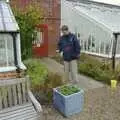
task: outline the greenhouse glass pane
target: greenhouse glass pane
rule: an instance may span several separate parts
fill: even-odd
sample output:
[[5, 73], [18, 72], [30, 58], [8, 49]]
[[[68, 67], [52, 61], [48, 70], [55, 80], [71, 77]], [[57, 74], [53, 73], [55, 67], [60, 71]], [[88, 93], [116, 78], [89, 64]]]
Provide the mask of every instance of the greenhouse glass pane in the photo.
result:
[[7, 44], [8, 58], [8, 66], [13, 66], [14, 64], [14, 55], [13, 42], [13, 37], [9, 35], [6, 35]]
[[14, 66], [14, 56], [13, 43], [13, 39], [11, 35], [7, 34], [0, 34], [0, 67], [13, 66]]
[[106, 44], [105, 49], [105, 54], [109, 54], [110, 50], [110, 44]]
[[[18, 31], [19, 29], [19, 28], [14, 16], [10, 7], [9, 4], [5, 3], [7, 2], [0, 1], [0, 31]], [[1, 27], [2, 26], [4, 27]]]
[[5, 43], [4, 36], [2, 35], [0, 35], [0, 67], [8, 66], [7, 65], [6, 59], [5, 48]]
[[100, 51], [101, 54], [104, 54], [104, 42], [101, 42]]

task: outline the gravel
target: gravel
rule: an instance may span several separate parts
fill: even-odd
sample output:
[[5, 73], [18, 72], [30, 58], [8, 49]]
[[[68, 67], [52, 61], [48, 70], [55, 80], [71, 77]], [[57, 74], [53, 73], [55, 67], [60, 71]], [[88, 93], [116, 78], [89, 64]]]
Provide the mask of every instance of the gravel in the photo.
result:
[[107, 86], [106, 86], [102, 88], [98, 88], [86, 91], [85, 94], [85, 99], [84, 108], [82, 112], [69, 117], [70, 118], [66, 118], [61, 115], [58, 111], [54, 109], [52, 105], [43, 105], [43, 120], [120, 120], [120, 85], [119, 85], [116, 90], [111, 90], [111, 88]]

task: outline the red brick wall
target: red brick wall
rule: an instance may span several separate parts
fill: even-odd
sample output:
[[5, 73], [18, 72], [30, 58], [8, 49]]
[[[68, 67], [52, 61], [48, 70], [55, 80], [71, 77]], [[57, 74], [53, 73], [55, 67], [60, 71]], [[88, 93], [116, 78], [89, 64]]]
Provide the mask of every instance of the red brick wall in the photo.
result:
[[49, 45], [48, 50], [49, 57], [50, 56], [52, 56], [56, 54], [57, 40], [58, 42], [60, 31], [60, 19], [61, 15], [60, 10], [61, 12], [60, 7], [61, 9], [60, 1], [62, 0], [11, 0], [11, 5], [14, 7], [20, 8], [24, 8], [28, 6], [27, 5], [31, 2], [33, 3], [31, 4], [35, 4], [39, 7], [43, 8], [44, 12], [44, 17], [46, 18], [44, 22], [46, 24], [48, 24], [48, 38], [49, 40], [48, 44], [49, 42], [48, 47]]

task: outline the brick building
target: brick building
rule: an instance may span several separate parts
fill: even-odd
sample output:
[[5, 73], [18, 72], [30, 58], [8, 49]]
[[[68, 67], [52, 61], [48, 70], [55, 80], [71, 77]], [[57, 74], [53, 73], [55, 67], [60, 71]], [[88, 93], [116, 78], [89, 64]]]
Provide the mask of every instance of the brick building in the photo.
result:
[[44, 24], [47, 24], [48, 26], [48, 51], [47, 55], [50, 56], [51, 56], [55, 55], [56, 51], [57, 43], [60, 33], [60, 21], [61, 11], [60, 13], [61, 9], [61, 3], [60, 5], [61, 1], [60, 3], [61, 0], [12, 0], [10, 1], [12, 6], [12, 7], [23, 8], [27, 7], [28, 4], [32, 2], [33, 6], [34, 4], [36, 5], [44, 10]]

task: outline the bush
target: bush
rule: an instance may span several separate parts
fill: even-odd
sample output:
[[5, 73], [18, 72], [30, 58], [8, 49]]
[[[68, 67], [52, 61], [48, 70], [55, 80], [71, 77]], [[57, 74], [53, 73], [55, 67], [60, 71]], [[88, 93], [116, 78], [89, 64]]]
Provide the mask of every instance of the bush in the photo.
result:
[[35, 86], [34, 85], [33, 91], [36, 96], [36, 97], [41, 104], [46, 104], [47, 102], [47, 104], [52, 102], [53, 94], [53, 88], [55, 88], [59, 86], [63, 85], [63, 84], [61, 76], [58, 75], [53, 73], [49, 72], [47, 78], [44, 83], [44, 84], [37, 86], [39, 85]]
[[[110, 63], [107, 61], [103, 61], [103, 62], [95, 58], [85, 54], [81, 54], [80, 60], [78, 62], [78, 72], [81, 74], [83, 74], [93, 78], [94, 79], [105, 83], [110, 84], [110, 80], [112, 79], [116, 79], [116, 80], [120, 81], [120, 65], [118, 65], [115, 71], [112, 70], [112, 66], [111, 63]], [[62, 64], [63, 64], [63, 60], [61, 58], [59, 54], [55, 55], [57, 56], [51, 57], [54, 59], [58, 62]]]
[[113, 79], [117, 79], [118, 77], [117, 71], [113, 72], [111, 66], [111, 64], [107, 62], [102, 62], [98, 60], [97, 59], [84, 54], [82, 54], [81, 57], [80, 61], [78, 63], [78, 69], [79, 73], [81, 73], [91, 77], [96, 80], [109, 84], [110, 84], [110, 80]]
[[35, 86], [39, 86], [44, 84], [46, 79], [47, 79], [48, 74], [48, 70], [46, 66], [41, 63], [40, 60], [34, 59], [30, 59], [25, 61], [24, 62], [25, 66], [26, 64], [27, 69], [27, 73], [30, 77], [33, 89], [34, 87]]
[[20, 28], [21, 40], [21, 47], [22, 59], [24, 60], [32, 57], [32, 41], [36, 38], [36, 34], [35, 29], [36, 29], [36, 25], [40, 24], [42, 22], [41, 19], [42, 15], [43, 17], [42, 12], [42, 10], [37, 6], [32, 6], [34, 5], [30, 4], [23, 10], [18, 9], [20, 8], [13, 8], [13, 11], [16, 19]]
[[38, 58], [38, 60], [36, 59], [30, 59], [25, 61], [24, 62], [24, 63], [27, 67], [27, 73], [30, 77], [32, 85], [31, 88], [36, 97], [40, 103], [44, 104], [47, 103], [51, 103], [52, 99], [52, 94], [53, 88], [55, 88], [59, 86], [63, 85], [62, 79], [60, 75], [49, 72], [45, 65], [42, 64]]

